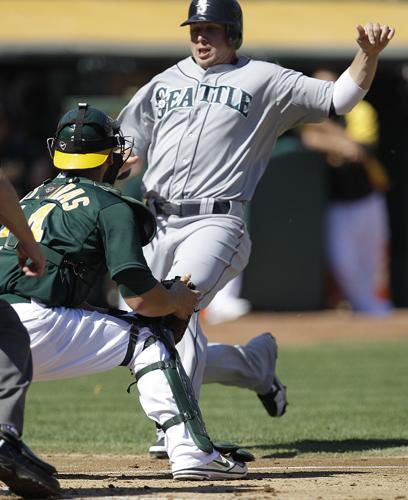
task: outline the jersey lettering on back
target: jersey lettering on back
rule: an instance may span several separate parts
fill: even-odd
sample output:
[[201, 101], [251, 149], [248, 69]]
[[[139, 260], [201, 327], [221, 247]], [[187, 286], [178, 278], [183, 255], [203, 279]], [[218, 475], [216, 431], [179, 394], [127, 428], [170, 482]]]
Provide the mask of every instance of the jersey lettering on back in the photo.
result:
[[192, 108], [196, 102], [205, 102], [211, 104], [219, 104], [224, 105], [238, 112], [246, 118], [248, 115], [253, 96], [244, 90], [236, 87], [223, 85], [217, 86], [212, 86], [207, 84], [201, 83], [198, 89], [196, 96], [194, 96], [194, 86], [175, 89], [171, 89], [167, 87], [162, 87], [157, 90], [155, 96], [157, 113], [158, 119], [162, 119], [167, 113], [176, 109], [185, 108]]
[[[44, 195], [41, 197], [38, 193], [41, 186], [25, 196], [21, 201], [23, 211], [25, 207], [24, 202], [30, 199], [37, 199], [44, 198], [57, 201], [58, 203], [52, 202], [42, 205], [28, 216], [28, 223], [33, 233], [34, 237], [37, 242], [41, 242], [43, 236], [45, 220], [54, 208], [59, 205], [65, 211], [70, 211], [76, 209], [81, 205], [88, 206], [90, 202], [89, 196], [80, 196], [86, 193], [82, 188], [77, 188], [77, 184], [72, 183], [58, 186], [52, 185], [44, 188]], [[0, 238], [5, 238], [9, 236], [9, 231], [7, 227], [3, 227], [0, 232]]]

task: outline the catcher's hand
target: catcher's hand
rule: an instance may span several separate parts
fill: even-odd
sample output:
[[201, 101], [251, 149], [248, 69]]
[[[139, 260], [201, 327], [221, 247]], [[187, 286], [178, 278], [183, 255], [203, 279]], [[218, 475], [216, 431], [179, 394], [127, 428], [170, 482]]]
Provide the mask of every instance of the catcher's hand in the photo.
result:
[[[163, 319], [164, 326], [172, 331], [175, 343], [176, 344], [181, 341], [188, 326], [191, 315], [186, 318], [182, 319], [178, 317], [174, 314], [169, 314], [171, 315], [164, 316]], [[162, 285], [169, 289], [173, 286], [180, 281], [184, 282], [186, 286], [192, 290], [196, 289], [195, 285], [191, 281], [185, 279], [181, 279], [180, 276], [176, 276], [175, 278], [161, 281]], [[197, 301], [199, 297], [197, 294]]]

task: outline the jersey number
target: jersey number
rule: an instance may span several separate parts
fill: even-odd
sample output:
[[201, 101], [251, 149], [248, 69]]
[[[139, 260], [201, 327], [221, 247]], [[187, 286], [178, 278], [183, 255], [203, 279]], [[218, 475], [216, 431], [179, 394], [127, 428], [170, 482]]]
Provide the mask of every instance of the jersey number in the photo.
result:
[[[28, 220], [28, 224], [32, 231], [34, 238], [37, 242], [41, 242], [43, 236], [44, 230], [43, 224], [45, 219], [50, 212], [55, 208], [56, 204], [54, 203], [49, 203], [42, 206], [32, 214]], [[9, 231], [7, 227], [4, 227], [0, 232], [0, 238], [4, 238], [8, 237]]]

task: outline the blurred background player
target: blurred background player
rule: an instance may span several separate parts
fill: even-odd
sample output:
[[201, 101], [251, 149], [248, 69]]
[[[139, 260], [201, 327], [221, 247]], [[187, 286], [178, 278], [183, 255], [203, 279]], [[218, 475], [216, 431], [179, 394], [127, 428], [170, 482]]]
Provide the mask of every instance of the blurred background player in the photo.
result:
[[[327, 169], [329, 196], [324, 227], [326, 257], [335, 286], [354, 311], [380, 315], [390, 313], [391, 305], [389, 300], [388, 267], [389, 226], [385, 194], [389, 186], [386, 172], [376, 155], [379, 135], [377, 113], [369, 101], [363, 100], [344, 116], [330, 118], [318, 124], [307, 124], [300, 128], [301, 140], [306, 147], [324, 154]], [[329, 70], [321, 69], [312, 76], [325, 80], [336, 81], [337, 75]]]
[[[375, 23], [357, 26], [358, 51], [350, 66], [335, 83], [309, 78], [295, 71], [270, 63], [255, 60], [236, 54], [243, 41], [243, 16], [239, 3], [234, 0], [192, 0], [184, 26], [189, 26], [192, 57], [188, 57], [156, 76], [137, 92], [120, 114], [119, 119], [124, 133], [134, 138], [133, 157], [127, 166], [139, 172], [147, 162], [148, 167], [143, 177], [142, 190], [148, 204], [157, 215], [158, 231], [154, 240], [145, 250], [145, 256], [155, 276], [160, 279], [183, 274], [187, 268], [194, 273], [194, 281], [202, 293], [200, 308], [208, 306], [215, 294], [244, 269], [249, 259], [251, 243], [244, 219], [244, 206], [251, 198], [268, 162], [278, 136], [302, 122], [318, 122], [335, 113], [341, 115], [351, 110], [366, 94], [375, 75], [379, 54], [395, 34], [389, 26]], [[216, 382], [248, 388], [256, 392], [271, 416], [283, 415], [286, 407], [286, 390], [275, 374], [277, 348], [274, 338], [269, 334], [256, 337], [247, 346], [207, 345], [207, 340], [201, 328], [196, 314], [191, 319], [189, 327], [178, 349], [198, 398], [202, 382]], [[158, 453], [163, 447], [161, 436], [151, 452]]]
[[[22, 441], [26, 392], [32, 380], [32, 360], [29, 335], [14, 310], [7, 302], [0, 300], [0, 480], [7, 484], [13, 493], [29, 498], [43, 498], [58, 494], [59, 484], [55, 476], [55, 468], [39, 459]], [[16, 254], [17, 261], [22, 273], [29, 281], [39, 277], [44, 273], [45, 259], [31, 232], [21, 208], [15, 191], [0, 169], [0, 223], [6, 226], [17, 238], [15, 247], [12, 251]]]

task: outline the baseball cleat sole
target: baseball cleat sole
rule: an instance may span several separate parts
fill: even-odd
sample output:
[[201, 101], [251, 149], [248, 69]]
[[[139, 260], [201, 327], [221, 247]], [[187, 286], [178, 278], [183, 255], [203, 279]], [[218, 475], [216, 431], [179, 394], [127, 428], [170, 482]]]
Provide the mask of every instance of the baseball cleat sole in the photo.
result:
[[6, 484], [9, 487], [10, 491], [24, 498], [46, 498], [58, 496], [60, 492], [60, 486], [58, 480], [51, 476], [44, 478], [35, 473], [29, 469], [22, 466], [8, 465], [0, 462], [0, 480]]
[[194, 481], [213, 480], [224, 480], [241, 479], [247, 477], [248, 470], [245, 463], [237, 462], [226, 458], [220, 455], [220, 458], [212, 461], [208, 464], [191, 468], [188, 468], [173, 472], [173, 479], [178, 480], [190, 480]]

